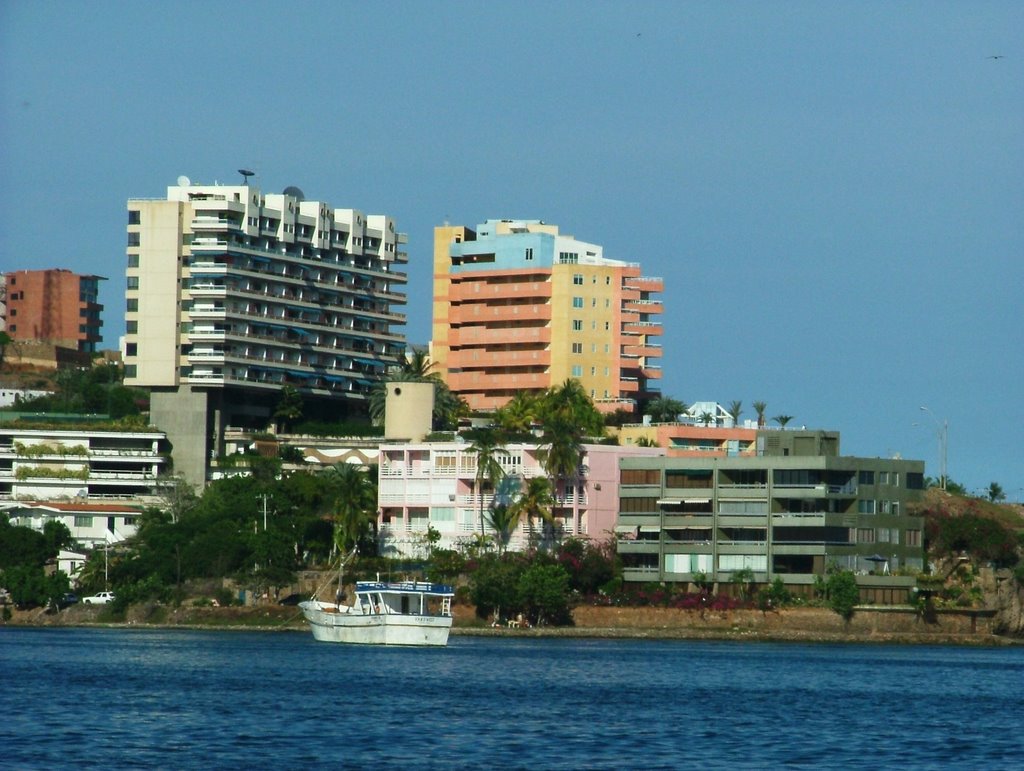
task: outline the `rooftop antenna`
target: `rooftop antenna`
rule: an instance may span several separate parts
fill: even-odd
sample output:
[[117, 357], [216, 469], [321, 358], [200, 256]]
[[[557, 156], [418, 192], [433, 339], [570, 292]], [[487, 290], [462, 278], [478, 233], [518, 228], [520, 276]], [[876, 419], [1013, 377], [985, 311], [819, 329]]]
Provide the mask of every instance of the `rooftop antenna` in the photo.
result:
[[249, 178], [255, 175], [254, 171], [246, 169], [238, 169], [238, 173], [242, 174], [243, 180], [243, 185], [248, 185]]

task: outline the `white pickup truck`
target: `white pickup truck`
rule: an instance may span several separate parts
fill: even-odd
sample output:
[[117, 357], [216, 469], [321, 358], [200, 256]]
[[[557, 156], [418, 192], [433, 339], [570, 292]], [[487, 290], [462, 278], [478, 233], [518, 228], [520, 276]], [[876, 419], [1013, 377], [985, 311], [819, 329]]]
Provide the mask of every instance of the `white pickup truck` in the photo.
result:
[[115, 597], [113, 592], [105, 591], [92, 596], [85, 597], [81, 600], [85, 604], [106, 604], [114, 601]]

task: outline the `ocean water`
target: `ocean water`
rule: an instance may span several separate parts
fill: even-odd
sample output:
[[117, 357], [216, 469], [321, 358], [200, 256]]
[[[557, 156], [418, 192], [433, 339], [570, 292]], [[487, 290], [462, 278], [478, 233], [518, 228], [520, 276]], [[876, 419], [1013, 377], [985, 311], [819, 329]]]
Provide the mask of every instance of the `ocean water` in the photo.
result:
[[0, 628], [0, 768], [308, 769], [313, 767], [424, 769], [522, 768], [526, 769], [827, 768], [845, 769], [1024, 768], [1024, 647], [995, 648], [452, 637], [445, 649], [353, 647], [316, 643], [309, 634], [151, 630]]

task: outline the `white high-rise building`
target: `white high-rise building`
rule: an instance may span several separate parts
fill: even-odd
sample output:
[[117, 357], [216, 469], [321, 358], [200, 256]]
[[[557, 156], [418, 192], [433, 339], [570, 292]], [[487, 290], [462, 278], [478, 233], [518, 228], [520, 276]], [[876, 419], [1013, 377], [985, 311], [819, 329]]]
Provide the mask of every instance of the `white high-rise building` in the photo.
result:
[[178, 185], [168, 187], [166, 199], [132, 199], [128, 201], [125, 384], [152, 388], [152, 419], [173, 442], [176, 467], [195, 483], [205, 480], [207, 459], [218, 452], [226, 425], [266, 427], [285, 384], [293, 386], [307, 400], [332, 399], [343, 413], [346, 402], [365, 400], [378, 376], [401, 359], [405, 348], [405, 335], [394, 328], [405, 324], [405, 315], [393, 309], [405, 303], [406, 274], [396, 269], [406, 263], [405, 235], [397, 232], [392, 218], [307, 200], [296, 186], [281, 193], [263, 193], [253, 185], [198, 185], [180, 177]]

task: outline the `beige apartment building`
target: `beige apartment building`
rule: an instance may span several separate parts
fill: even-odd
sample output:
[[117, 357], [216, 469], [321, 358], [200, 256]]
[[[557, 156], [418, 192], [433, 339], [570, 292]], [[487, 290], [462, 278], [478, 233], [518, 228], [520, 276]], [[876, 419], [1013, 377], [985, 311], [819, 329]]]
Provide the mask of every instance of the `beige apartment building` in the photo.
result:
[[328, 399], [339, 416], [355, 403], [366, 400], [375, 380], [404, 354], [405, 337], [394, 327], [405, 324], [405, 316], [394, 308], [405, 304], [405, 235], [398, 232], [393, 218], [306, 199], [300, 188], [288, 187], [281, 193], [265, 193], [250, 183], [248, 171], [239, 185], [197, 185], [182, 176], [163, 199], [133, 199], [128, 201], [126, 328], [124, 352], [127, 385], [152, 389], [152, 421], [166, 431], [174, 447], [175, 467], [194, 483], [205, 483], [210, 458], [222, 453], [226, 427], [266, 428], [284, 385], [295, 387], [307, 403]]

